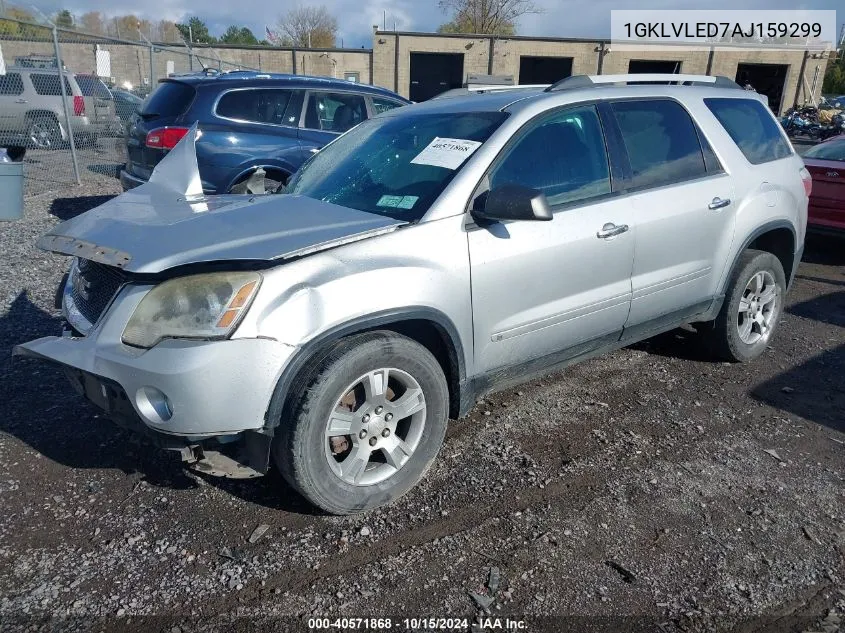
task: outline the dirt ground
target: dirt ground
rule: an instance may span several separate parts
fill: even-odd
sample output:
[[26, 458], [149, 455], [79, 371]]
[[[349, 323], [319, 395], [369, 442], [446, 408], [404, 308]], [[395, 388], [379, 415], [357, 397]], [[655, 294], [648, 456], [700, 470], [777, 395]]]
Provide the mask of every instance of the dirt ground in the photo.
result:
[[[777, 335], [763, 357], [747, 366], [711, 362], [688, 331], [679, 330], [487, 398], [465, 419], [452, 422], [443, 451], [425, 481], [395, 505], [361, 516], [342, 518], [317, 515], [275, 473], [260, 480], [235, 482], [192, 475], [171, 457], [136, 441], [75, 394], [57, 369], [34, 361], [10, 359], [13, 344], [60, 331], [52, 296], [67, 262], [34, 249], [34, 240], [51, 226], [113, 193], [114, 181], [105, 181], [72, 198], [33, 197], [24, 221], [0, 226], [0, 625], [1, 630], [145, 631], [316, 630], [314, 618], [383, 617], [391, 622], [345, 622], [347, 630], [463, 630], [470, 626], [529, 631], [838, 631], [845, 602], [845, 240], [811, 239]], [[452, 622], [405, 622], [420, 617], [457, 618]], [[269, 527], [254, 543], [249, 539], [258, 525]]]

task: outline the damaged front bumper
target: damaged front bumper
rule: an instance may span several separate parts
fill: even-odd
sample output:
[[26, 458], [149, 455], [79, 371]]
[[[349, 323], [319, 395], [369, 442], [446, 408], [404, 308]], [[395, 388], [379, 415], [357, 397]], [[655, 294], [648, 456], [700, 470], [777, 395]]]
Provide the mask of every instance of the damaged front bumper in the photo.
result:
[[[249, 464], [258, 474], [265, 471], [271, 435], [265, 431], [267, 411], [279, 378], [297, 348], [269, 339], [232, 339], [219, 341], [165, 340], [150, 349], [140, 349], [122, 344], [121, 337], [124, 326], [145, 292], [143, 288], [126, 286], [100, 321], [87, 336], [50, 336], [16, 346], [12, 355], [46, 360], [63, 366], [75, 389], [103, 410], [120, 425], [142, 434], [164, 448], [179, 450], [187, 461], [202, 460], [205, 448], [231, 445], [250, 451], [266, 452], [260, 459], [249, 458]], [[210, 466], [208, 461], [206, 470], [230, 476], [251, 476], [246, 474], [227, 473], [222, 461]]]

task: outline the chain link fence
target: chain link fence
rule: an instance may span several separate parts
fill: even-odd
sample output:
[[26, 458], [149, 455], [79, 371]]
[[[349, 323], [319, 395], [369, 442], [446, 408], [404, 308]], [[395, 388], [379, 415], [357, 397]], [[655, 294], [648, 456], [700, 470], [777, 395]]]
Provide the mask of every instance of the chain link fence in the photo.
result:
[[127, 129], [133, 116], [160, 79], [173, 75], [202, 71], [259, 70], [222, 57], [231, 51], [150, 42], [140, 31], [136, 41], [59, 28], [49, 23], [41, 24], [0, 17], [0, 50], [3, 62], [0, 71], [0, 147], [26, 146], [24, 193], [27, 197], [80, 184], [103, 184], [104, 179], [114, 181], [125, 161]]

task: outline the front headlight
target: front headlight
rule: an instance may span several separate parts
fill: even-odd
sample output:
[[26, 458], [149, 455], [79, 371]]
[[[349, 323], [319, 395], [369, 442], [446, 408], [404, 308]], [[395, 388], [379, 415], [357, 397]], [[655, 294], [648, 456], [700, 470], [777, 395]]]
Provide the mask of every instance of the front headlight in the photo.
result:
[[222, 272], [187, 276], [166, 281], [152, 289], [142, 300], [135, 310], [124, 330], [122, 337], [124, 343], [138, 347], [151, 348], [164, 338], [221, 339], [229, 336], [245, 314], [260, 285], [261, 276], [254, 272]]

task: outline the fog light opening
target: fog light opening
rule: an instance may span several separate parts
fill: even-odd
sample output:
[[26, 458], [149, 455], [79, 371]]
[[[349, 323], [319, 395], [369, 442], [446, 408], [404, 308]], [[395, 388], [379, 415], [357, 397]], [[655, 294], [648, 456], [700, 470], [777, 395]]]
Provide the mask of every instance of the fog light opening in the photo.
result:
[[167, 396], [157, 388], [149, 386], [140, 387], [136, 395], [136, 402], [139, 410], [144, 417], [154, 423], [166, 423], [172, 418], [173, 412], [173, 408]]

